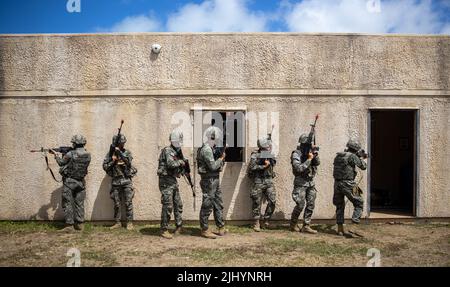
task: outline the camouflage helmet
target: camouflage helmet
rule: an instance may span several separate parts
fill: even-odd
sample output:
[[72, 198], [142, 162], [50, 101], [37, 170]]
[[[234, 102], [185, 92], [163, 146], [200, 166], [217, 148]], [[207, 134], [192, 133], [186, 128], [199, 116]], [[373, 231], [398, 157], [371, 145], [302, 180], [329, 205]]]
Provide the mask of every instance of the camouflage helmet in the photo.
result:
[[[126, 135], [120, 134], [119, 137], [120, 135], [119, 141], [118, 139], [118, 144], [125, 144], [127, 140], [125, 136]], [[112, 139], [112, 143], [115, 144], [117, 139], [117, 137], [118, 135], [114, 135]]]
[[272, 144], [271, 140], [266, 137], [263, 137], [257, 140], [257, 144], [258, 148], [266, 149], [270, 148], [270, 147]]
[[358, 140], [354, 139], [351, 139], [347, 142], [346, 147], [355, 151], [357, 151], [361, 149], [361, 146]]
[[76, 145], [83, 145], [83, 147], [86, 143], [86, 139], [83, 135], [77, 134], [72, 137], [71, 142], [72, 143]]
[[221, 131], [218, 127], [212, 126], [211, 126], [207, 128], [205, 132], [207, 140], [216, 140], [216, 141], [221, 138]]
[[179, 145], [183, 144], [183, 134], [181, 130], [174, 130], [170, 133], [169, 140], [172, 143], [178, 143]]
[[305, 133], [303, 134], [301, 134], [298, 140], [299, 145], [300, 144], [304, 144], [306, 143], [308, 139], [308, 135]]

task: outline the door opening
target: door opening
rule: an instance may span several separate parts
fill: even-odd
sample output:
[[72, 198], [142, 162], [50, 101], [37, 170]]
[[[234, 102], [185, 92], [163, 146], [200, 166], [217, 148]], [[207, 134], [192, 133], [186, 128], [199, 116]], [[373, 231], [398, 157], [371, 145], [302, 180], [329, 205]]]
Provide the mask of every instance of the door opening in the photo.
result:
[[401, 215], [415, 215], [416, 170], [417, 137], [416, 128], [417, 110], [370, 110], [370, 117], [370, 212], [377, 212]]
[[228, 111], [214, 110], [202, 111], [202, 115], [200, 123], [202, 127], [200, 137], [203, 137], [203, 133], [208, 127], [213, 126], [218, 127], [222, 133], [221, 141], [216, 145], [219, 147], [227, 147], [226, 152], [225, 162], [245, 162], [245, 135], [246, 137], [245, 111], [239, 110]]

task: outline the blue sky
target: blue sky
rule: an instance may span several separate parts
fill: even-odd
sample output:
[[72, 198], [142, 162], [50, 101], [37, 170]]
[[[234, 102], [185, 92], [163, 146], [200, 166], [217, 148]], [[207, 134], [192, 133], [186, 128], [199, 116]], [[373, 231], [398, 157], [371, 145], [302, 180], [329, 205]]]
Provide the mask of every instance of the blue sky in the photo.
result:
[[[21, 33], [93, 33], [116, 32], [323, 32], [386, 33], [445, 34], [450, 34], [450, 0], [299, 0], [154, 0], [0, 0], [0, 34]], [[81, 12], [67, 12], [67, 3], [79, 1]]]

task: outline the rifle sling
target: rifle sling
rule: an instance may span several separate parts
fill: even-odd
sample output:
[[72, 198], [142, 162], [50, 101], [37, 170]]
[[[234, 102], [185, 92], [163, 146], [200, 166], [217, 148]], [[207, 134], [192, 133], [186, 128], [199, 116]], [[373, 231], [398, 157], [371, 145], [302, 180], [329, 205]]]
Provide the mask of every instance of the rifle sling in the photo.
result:
[[58, 181], [55, 176], [54, 173], [51, 168], [50, 168], [47, 154], [45, 154], [45, 161], [47, 166], [47, 170], [49, 170], [54, 180], [59, 183], [63, 181]]

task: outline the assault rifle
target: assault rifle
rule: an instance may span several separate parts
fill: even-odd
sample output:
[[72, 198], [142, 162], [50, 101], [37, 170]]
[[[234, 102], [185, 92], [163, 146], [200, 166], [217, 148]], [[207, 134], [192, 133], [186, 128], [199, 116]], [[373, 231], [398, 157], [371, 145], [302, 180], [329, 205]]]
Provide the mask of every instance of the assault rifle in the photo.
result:
[[53, 178], [56, 182], [62, 182], [59, 180], [57, 180], [52, 169], [50, 168], [48, 158], [47, 153], [50, 153], [54, 154], [55, 152], [60, 153], [64, 156], [66, 154], [74, 149], [73, 147], [65, 146], [60, 146], [62, 147], [52, 148], [45, 148], [41, 147], [40, 149], [35, 150], [31, 150], [29, 151], [33, 153], [37, 152], [41, 152], [44, 156], [44, 157], [46, 164], [47, 169], [51, 174]]
[[190, 165], [188, 159], [185, 158], [180, 147], [178, 154], [178, 157], [185, 162], [183, 169], [183, 175], [185, 179], [186, 179], [192, 190], [193, 196], [193, 206], [195, 212], [196, 210], [196, 197], [195, 186], [193, 183], [191, 176], [191, 170]]
[[[115, 148], [119, 146], [121, 131], [122, 127], [124, 123], [124, 121], [122, 118], [120, 126], [118, 129], [118, 132], [115, 139], [114, 144], [113, 142], [110, 146], [109, 155], [111, 158], [114, 154], [117, 158], [121, 158], [121, 154]], [[124, 164], [122, 160], [118, 160], [117, 164], [122, 165]]]
[[40, 149], [36, 150], [30, 150], [30, 152], [35, 153], [33, 152], [51, 153], [55, 152], [60, 153], [63, 155], [67, 154], [70, 151], [74, 149], [73, 147], [65, 146], [60, 146], [62, 147], [52, 148], [45, 148], [41, 147]]
[[317, 155], [319, 148], [316, 144], [316, 140], [315, 131], [316, 124], [319, 117], [318, 113], [315, 117], [315, 120], [313, 124], [310, 124], [311, 128], [308, 138], [306, 143], [302, 145], [302, 157], [301, 161], [303, 162], [306, 160], [307, 156], [310, 152], [314, 154], [315, 155]]

